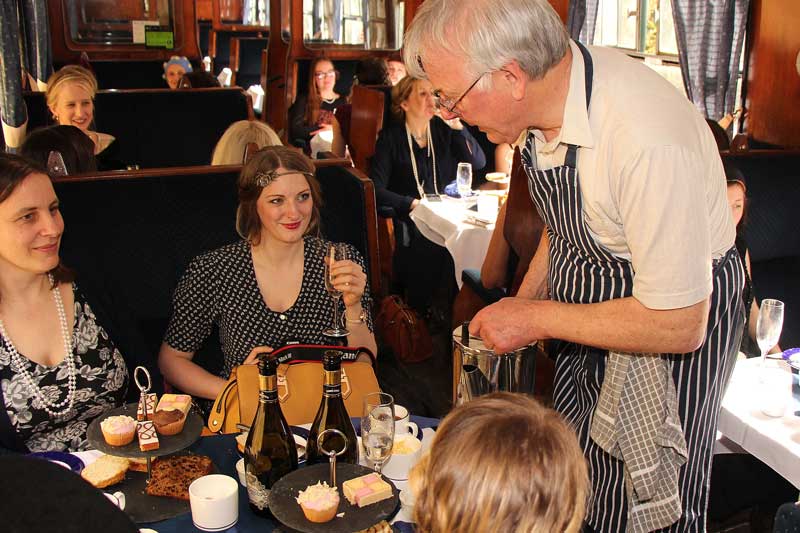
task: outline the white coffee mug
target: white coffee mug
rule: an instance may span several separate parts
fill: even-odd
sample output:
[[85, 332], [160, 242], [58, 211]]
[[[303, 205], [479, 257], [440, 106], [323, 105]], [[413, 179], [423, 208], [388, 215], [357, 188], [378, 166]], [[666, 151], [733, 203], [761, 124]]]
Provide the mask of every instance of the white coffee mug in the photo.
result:
[[190, 484], [189, 489], [190, 503], [192, 518], [195, 527], [204, 531], [219, 531], [227, 529], [235, 525], [238, 520], [238, 499], [239, 493], [237, 481], [228, 475], [213, 474], [198, 478]]
[[407, 480], [410, 470], [417, 462], [421, 455], [422, 443], [416, 437], [407, 433], [395, 436], [393, 449], [390, 458], [383, 466], [381, 471], [384, 475], [393, 480]]
[[395, 437], [410, 433], [415, 437], [418, 435], [419, 429], [416, 423], [410, 421], [410, 416], [408, 410], [401, 405], [395, 404], [394, 408], [395, 428]]

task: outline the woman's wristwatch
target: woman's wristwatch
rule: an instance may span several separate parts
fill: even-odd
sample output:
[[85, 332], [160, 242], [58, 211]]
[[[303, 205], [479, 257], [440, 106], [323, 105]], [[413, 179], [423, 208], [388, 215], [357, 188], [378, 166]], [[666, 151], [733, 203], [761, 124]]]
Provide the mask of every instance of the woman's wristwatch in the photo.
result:
[[359, 314], [357, 319], [351, 319], [345, 310], [345, 314], [344, 312], [345, 319], [348, 324], [361, 324], [365, 323], [367, 318], [366, 311], [362, 308]]

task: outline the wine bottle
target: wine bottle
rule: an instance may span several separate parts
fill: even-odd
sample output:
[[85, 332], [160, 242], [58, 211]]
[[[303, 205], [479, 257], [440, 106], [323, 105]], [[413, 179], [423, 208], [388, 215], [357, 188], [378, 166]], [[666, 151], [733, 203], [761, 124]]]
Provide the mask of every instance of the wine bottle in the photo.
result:
[[258, 515], [272, 518], [268, 506], [268, 498], [271, 488], [281, 477], [298, 468], [298, 457], [294, 439], [279, 404], [277, 392], [277, 361], [263, 353], [259, 359], [259, 405], [248, 435], [245, 448], [245, 467], [248, 498], [251, 509]]
[[335, 350], [327, 350], [323, 357], [324, 378], [322, 399], [310, 431], [307, 444], [307, 465], [329, 461], [329, 457], [324, 451], [320, 450], [317, 441], [318, 435], [328, 429], [336, 429], [346, 437], [346, 443], [339, 434], [332, 432], [324, 435], [321, 444], [325, 451], [339, 451], [345, 448], [344, 452], [337, 456], [337, 462], [358, 464], [359, 456], [355, 430], [345, 407], [341, 392], [341, 353]]

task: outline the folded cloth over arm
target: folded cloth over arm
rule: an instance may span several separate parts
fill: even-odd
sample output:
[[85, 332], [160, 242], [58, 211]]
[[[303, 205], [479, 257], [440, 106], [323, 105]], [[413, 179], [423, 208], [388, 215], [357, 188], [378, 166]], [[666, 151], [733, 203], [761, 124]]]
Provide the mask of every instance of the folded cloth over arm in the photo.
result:
[[609, 352], [606, 364], [605, 377], [591, 424], [590, 437], [608, 453], [624, 462], [628, 508], [627, 532], [645, 532], [667, 527], [679, 519], [682, 511], [678, 485], [679, 469], [686, 462], [688, 451], [678, 412], [677, 396], [669, 362], [658, 354], [633, 354]]

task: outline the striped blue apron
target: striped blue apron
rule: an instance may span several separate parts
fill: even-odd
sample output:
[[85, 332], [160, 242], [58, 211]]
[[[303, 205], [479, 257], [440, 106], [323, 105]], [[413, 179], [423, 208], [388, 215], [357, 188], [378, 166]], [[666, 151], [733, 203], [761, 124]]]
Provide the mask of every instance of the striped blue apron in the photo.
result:
[[[667, 530], [685, 532], [704, 531], [712, 453], [721, 395], [732, 370], [744, 320], [741, 298], [744, 281], [741, 262], [734, 246], [727, 254], [713, 263], [713, 293], [711, 298], [706, 340], [701, 348], [690, 354], [663, 354], [671, 364], [689, 456], [681, 471], [679, 481], [683, 512], [681, 519]], [[530, 133], [521, 157], [529, 179], [530, 194], [546, 226], [549, 243], [548, 284], [551, 298], [560, 302], [586, 304], [631, 296], [635, 274], [630, 262], [613, 255], [593, 239], [584, 220], [580, 184], [576, 167], [578, 146], [569, 145], [564, 165], [546, 170], [535, 169], [534, 137]], [[602, 383], [606, 351], [573, 343], [561, 342], [556, 351], [554, 406], [576, 429], [588, 463], [592, 488], [592, 495], [586, 517], [587, 526], [597, 531], [618, 532], [625, 530], [627, 511], [622, 462], [605, 453], [589, 437], [590, 424]], [[588, 50], [579, 44], [585, 63], [587, 109], [591, 96], [593, 64]]]

